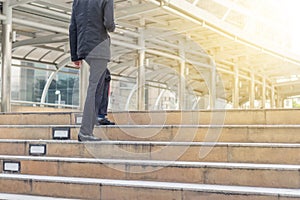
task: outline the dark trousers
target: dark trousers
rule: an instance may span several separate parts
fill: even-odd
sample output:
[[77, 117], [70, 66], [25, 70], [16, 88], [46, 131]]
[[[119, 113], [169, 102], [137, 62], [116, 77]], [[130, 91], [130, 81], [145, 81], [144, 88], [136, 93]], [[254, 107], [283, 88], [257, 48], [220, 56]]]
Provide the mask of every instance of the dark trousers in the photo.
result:
[[110, 73], [107, 68], [108, 60], [104, 59], [92, 58], [87, 58], [86, 61], [90, 67], [89, 84], [86, 97], [83, 113], [82, 123], [81, 125], [80, 132], [85, 135], [92, 135], [93, 133], [94, 126], [97, 122], [97, 118], [99, 114], [107, 115], [108, 100], [109, 90], [110, 77]]
[[109, 99], [110, 85], [111, 77], [110, 72], [107, 68], [104, 75], [104, 82], [102, 81], [100, 82], [99, 80], [99, 83], [97, 87], [96, 96], [96, 112], [98, 109], [98, 115], [107, 115], [107, 111]]

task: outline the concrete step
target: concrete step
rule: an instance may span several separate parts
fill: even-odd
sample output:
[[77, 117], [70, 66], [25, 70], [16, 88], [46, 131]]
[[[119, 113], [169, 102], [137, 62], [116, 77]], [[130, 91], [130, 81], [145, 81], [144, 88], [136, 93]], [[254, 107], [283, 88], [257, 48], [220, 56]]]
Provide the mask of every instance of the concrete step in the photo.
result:
[[65, 112], [57, 113], [51, 112], [47, 113], [35, 112], [32, 113], [30, 112], [26, 113], [0, 113], [0, 125], [27, 125], [32, 124], [37, 125], [41, 124], [42, 125], [48, 125], [52, 124], [63, 125], [70, 125], [72, 122], [73, 117], [72, 119], [73, 114], [69, 112]]
[[76, 141], [34, 140], [0, 140], [0, 155], [25, 155], [34, 154], [58, 157], [76, 157], [99, 158], [139, 159], [154, 160], [169, 160], [213, 162], [230, 162], [239, 163], [237, 162], [247, 163], [292, 164], [300, 164], [300, 144], [266, 143], [214, 143], [192, 142], [171, 142], [125, 141], [110, 141], [92, 142], [80, 143]]
[[60, 176], [109, 179], [136, 180], [158, 181], [207, 184], [232, 185], [241, 186], [269, 187], [280, 188], [292, 188], [299, 189], [300, 183], [300, 165], [281, 165], [261, 164], [239, 163], [227, 163], [191, 162], [173, 161], [141, 160], [96, 159], [59, 157], [43, 157], [21, 156], [0, 156], [1, 165], [0, 170], [5, 173], [17, 173], [35, 175]]
[[74, 200], [76, 199], [62, 198], [49, 197], [43, 196], [26, 195], [14, 194], [0, 193], [0, 199], [3, 200], [1, 199], [10, 200]]
[[[258, 124], [300, 124], [300, 109], [263, 109], [259, 110], [214, 110], [186, 111], [147, 111], [143, 112], [139, 111], [117, 112], [109, 113], [108, 118], [120, 125], [176, 125], [185, 124], [189, 125], [208, 124], [216, 125], [231, 124], [235, 125]], [[0, 124], [5, 125], [14, 124], [19, 125], [32, 124], [36, 125], [55, 124], [62, 124], [64, 125], [80, 123], [81, 116], [80, 113], [64, 112], [57, 113], [51, 112], [46, 113], [36, 112], [27, 112], [25, 113], [0, 113]]]
[[[114, 126], [99, 126], [94, 128], [94, 134], [104, 140], [154, 141], [183, 141], [187, 142], [191, 141], [198, 142], [213, 142], [217, 141], [224, 142], [241, 142], [272, 143], [300, 143], [300, 125], [148, 125], [118, 125]], [[40, 139], [49, 140], [54, 138], [58, 132], [65, 132], [66, 139], [70, 139], [77, 140], [77, 136], [79, 131], [80, 126], [76, 125], [0, 125], [0, 139]]]
[[[113, 121], [115, 121], [117, 124], [142, 125], [196, 125], [200, 124], [205, 125], [221, 125], [225, 124], [238, 125], [266, 124], [274, 124], [278, 125], [283, 124], [300, 124], [300, 109], [270, 109], [248, 110], [239, 110], [208, 110], [186, 111], [148, 111], [140, 112], [142, 111], [134, 112], [135, 111], [127, 112], [122, 112], [110, 113], [108, 117]], [[77, 114], [74, 114], [74, 118], [76, 119]]]
[[284, 189], [272, 188], [250, 187], [215, 185], [195, 184], [163, 182], [141, 181], [115, 180], [67, 177], [60, 177], [44, 176], [11, 174], [0, 174], [0, 192], [3, 191], [15, 193], [37, 195], [44, 195], [56, 197], [91, 199], [121, 199], [125, 200], [140, 199], [152, 199], [163, 200], [167, 199], [182, 200], [199, 199], [204, 200], [227, 199], [256, 200], [275, 200], [300, 199], [300, 193], [299, 189]]

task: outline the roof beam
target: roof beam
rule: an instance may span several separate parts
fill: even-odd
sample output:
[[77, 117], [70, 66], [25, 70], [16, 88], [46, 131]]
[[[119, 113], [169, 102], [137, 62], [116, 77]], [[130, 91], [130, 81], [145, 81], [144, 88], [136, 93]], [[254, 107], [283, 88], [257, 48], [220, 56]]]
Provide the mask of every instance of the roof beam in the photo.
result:
[[278, 83], [274, 84], [275, 87], [279, 87], [290, 86], [300, 85], [300, 80], [296, 80], [298, 81], [291, 81]]
[[67, 12], [71, 12], [72, 8], [71, 10], [71, 2], [70, 4], [66, 4], [64, 1], [58, 0], [38, 0], [37, 2], [47, 6], [50, 7], [51, 7], [63, 10]]
[[68, 35], [69, 33], [67, 26], [66, 28], [51, 26], [52, 25], [43, 24], [36, 22], [26, 20], [15, 18], [13, 18], [13, 22], [17, 24], [24, 25], [30, 27], [36, 28], [40, 30], [41, 29], [56, 33], [62, 33]]
[[25, 9], [36, 12], [39, 14], [51, 16], [57, 18], [55, 19], [63, 20], [69, 22], [71, 18], [71, 15], [64, 13], [60, 12], [45, 8], [42, 8], [37, 6], [26, 4], [28, 5], [22, 5], [21, 4], [20, 9], [21, 7], [23, 12]]
[[269, 44], [263, 40], [255, 39], [250, 36], [242, 31], [242, 30], [227, 23], [218, 18], [207, 11], [200, 8], [201, 7], [196, 7], [191, 3], [187, 1], [179, 0], [168, 0], [166, 4], [164, 0], [147, 0], [156, 4], [160, 1], [163, 6], [161, 7], [170, 12], [175, 11], [181, 14], [178, 16], [184, 15], [190, 18], [192, 18], [200, 23], [202, 22], [203, 26], [208, 29], [226, 37], [227, 38], [235, 41], [239, 43], [261, 51], [266, 54], [280, 59], [285, 60], [290, 63], [300, 66], [300, 59], [285, 50]]
[[[65, 34], [53, 34], [55, 35], [50, 35], [42, 37], [35, 38], [26, 40], [19, 41], [14, 43], [13, 45], [13, 49], [17, 48], [21, 46], [26, 46], [30, 45], [31, 46], [45, 44], [55, 43], [66, 42], [69, 40], [67, 39]], [[62, 38], [63, 37], [65, 38]]]
[[275, 23], [273, 21], [269, 20], [266, 18], [262, 16], [259, 16], [248, 9], [244, 7], [240, 6], [235, 3], [228, 0], [212, 0], [217, 3], [219, 3], [218, 4], [228, 8], [229, 9], [237, 12], [243, 15], [260, 22], [266, 25], [279, 28], [279, 26]]
[[122, 19], [134, 16], [136, 17], [141, 14], [145, 14], [159, 9], [161, 9], [152, 4], [141, 3], [134, 6], [129, 7], [125, 9], [121, 9], [116, 12], [116, 14], [115, 18], [119, 20], [120, 19]]
[[37, 0], [11, 0], [9, 5], [12, 7], [18, 6], [24, 4], [25, 4], [36, 1]]

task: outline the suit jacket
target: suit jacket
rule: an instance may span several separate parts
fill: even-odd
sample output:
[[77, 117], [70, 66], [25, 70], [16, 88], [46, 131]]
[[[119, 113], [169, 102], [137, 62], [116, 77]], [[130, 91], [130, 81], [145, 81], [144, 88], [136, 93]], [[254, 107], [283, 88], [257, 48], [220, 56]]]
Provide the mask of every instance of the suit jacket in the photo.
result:
[[73, 1], [71, 22], [69, 27], [69, 31], [70, 49], [72, 62], [73, 61], [84, 59], [88, 56], [93, 57], [104, 59], [110, 59], [110, 38], [108, 32], [113, 32], [115, 29], [113, 0], [75, 0]]

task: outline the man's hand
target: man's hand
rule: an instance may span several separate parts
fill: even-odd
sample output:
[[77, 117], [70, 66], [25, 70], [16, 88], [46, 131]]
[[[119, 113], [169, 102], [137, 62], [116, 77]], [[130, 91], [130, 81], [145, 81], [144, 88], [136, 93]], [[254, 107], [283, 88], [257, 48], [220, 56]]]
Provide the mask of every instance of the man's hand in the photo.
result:
[[74, 61], [73, 63], [76, 68], [80, 68], [82, 65], [82, 60], [77, 60], [79, 61]]

